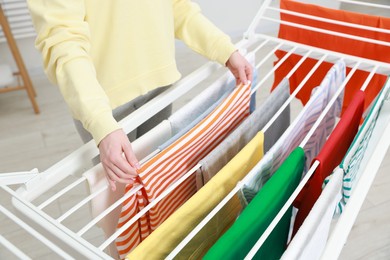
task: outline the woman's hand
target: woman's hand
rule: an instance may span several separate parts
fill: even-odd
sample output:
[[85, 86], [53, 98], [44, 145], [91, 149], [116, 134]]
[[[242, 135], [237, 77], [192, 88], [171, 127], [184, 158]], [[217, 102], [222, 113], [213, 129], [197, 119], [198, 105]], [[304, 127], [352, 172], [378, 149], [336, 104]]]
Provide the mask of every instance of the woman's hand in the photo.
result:
[[115, 191], [116, 187], [115, 183], [117, 182], [126, 184], [130, 184], [134, 183], [134, 179], [138, 176], [137, 169], [139, 169], [139, 164], [137, 159], [132, 149], [131, 144], [128, 138], [121, 128], [107, 135], [99, 144], [100, 155], [100, 159], [104, 169], [105, 169], [106, 177], [112, 190]]
[[252, 67], [246, 59], [237, 51], [235, 51], [229, 58], [227, 62], [226, 61], [226, 66], [232, 73], [236, 79], [236, 83], [238, 84], [243, 83], [243, 84], [247, 84], [248, 80], [252, 81], [253, 72], [253, 68]]

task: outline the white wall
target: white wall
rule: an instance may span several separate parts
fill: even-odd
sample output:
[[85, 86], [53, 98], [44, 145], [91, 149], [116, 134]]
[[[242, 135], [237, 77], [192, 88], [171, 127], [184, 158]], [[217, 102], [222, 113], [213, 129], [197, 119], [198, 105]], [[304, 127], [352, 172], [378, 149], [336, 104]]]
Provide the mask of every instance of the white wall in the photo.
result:
[[226, 33], [233, 37], [238, 37], [242, 36], [250, 24], [257, 11], [261, 5], [262, 0], [192, 0], [197, 3], [198, 3], [202, 10], [202, 13], [207, 17], [218, 27]]
[[[211, 20], [215, 24], [226, 33], [233, 37], [238, 37], [243, 35], [243, 34], [249, 26], [261, 5], [265, 1], [261, 0], [192, 0], [199, 4], [202, 10], [203, 14]], [[297, 0], [297, 1], [321, 5], [326, 7], [338, 9], [341, 3], [337, 0]], [[277, 4], [280, 1], [272, 0], [272, 5]]]

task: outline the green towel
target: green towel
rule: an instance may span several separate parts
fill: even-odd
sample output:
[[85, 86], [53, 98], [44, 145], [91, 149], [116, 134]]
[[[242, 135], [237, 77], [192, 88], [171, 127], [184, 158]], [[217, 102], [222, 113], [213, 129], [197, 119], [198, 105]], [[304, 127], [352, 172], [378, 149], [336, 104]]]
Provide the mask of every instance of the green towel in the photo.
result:
[[[295, 148], [285, 161], [249, 204], [238, 218], [231, 228], [217, 241], [204, 257], [204, 259], [243, 259], [251, 249], [278, 213], [300, 182], [305, 162], [304, 150], [301, 147]], [[255, 256], [255, 259], [279, 259], [285, 250], [289, 230], [292, 207], [290, 207]]]

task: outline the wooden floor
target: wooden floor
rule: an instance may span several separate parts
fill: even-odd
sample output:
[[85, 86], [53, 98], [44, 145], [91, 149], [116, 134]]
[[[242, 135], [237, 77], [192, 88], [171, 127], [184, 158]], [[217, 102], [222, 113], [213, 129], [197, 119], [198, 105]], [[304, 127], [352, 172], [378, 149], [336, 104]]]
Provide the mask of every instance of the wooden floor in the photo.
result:
[[[36, 168], [43, 171], [76, 149], [82, 144], [75, 129], [69, 112], [57, 88], [51, 85], [43, 75], [39, 75], [32, 78], [35, 87], [38, 94], [37, 101], [41, 110], [41, 114], [35, 115], [24, 91], [0, 94], [0, 173], [19, 171], [26, 171]], [[367, 197], [342, 252], [339, 259], [353, 260], [362, 259], [390, 259], [390, 152], [388, 151], [386, 156]], [[178, 65], [183, 75], [187, 75], [206, 60], [184, 50], [178, 54]], [[5, 223], [1, 221], [0, 230], [3, 230]]]

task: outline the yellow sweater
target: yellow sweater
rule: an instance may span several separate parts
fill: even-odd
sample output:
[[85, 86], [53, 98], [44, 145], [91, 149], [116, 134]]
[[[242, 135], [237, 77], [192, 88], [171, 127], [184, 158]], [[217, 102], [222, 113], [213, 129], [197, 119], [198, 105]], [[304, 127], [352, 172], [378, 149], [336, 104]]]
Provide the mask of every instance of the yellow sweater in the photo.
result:
[[198, 6], [188, 0], [27, 0], [37, 33], [36, 46], [42, 53], [45, 71], [51, 81], [57, 84], [74, 117], [82, 122], [84, 126], [92, 135], [97, 144], [109, 133], [120, 127], [111, 114], [113, 109], [155, 88], [172, 84], [180, 78], [175, 61], [175, 38], [183, 40], [190, 48], [212, 60], [224, 64], [235, 49], [228, 36], [223, 33], [213, 25], [201, 14]]

